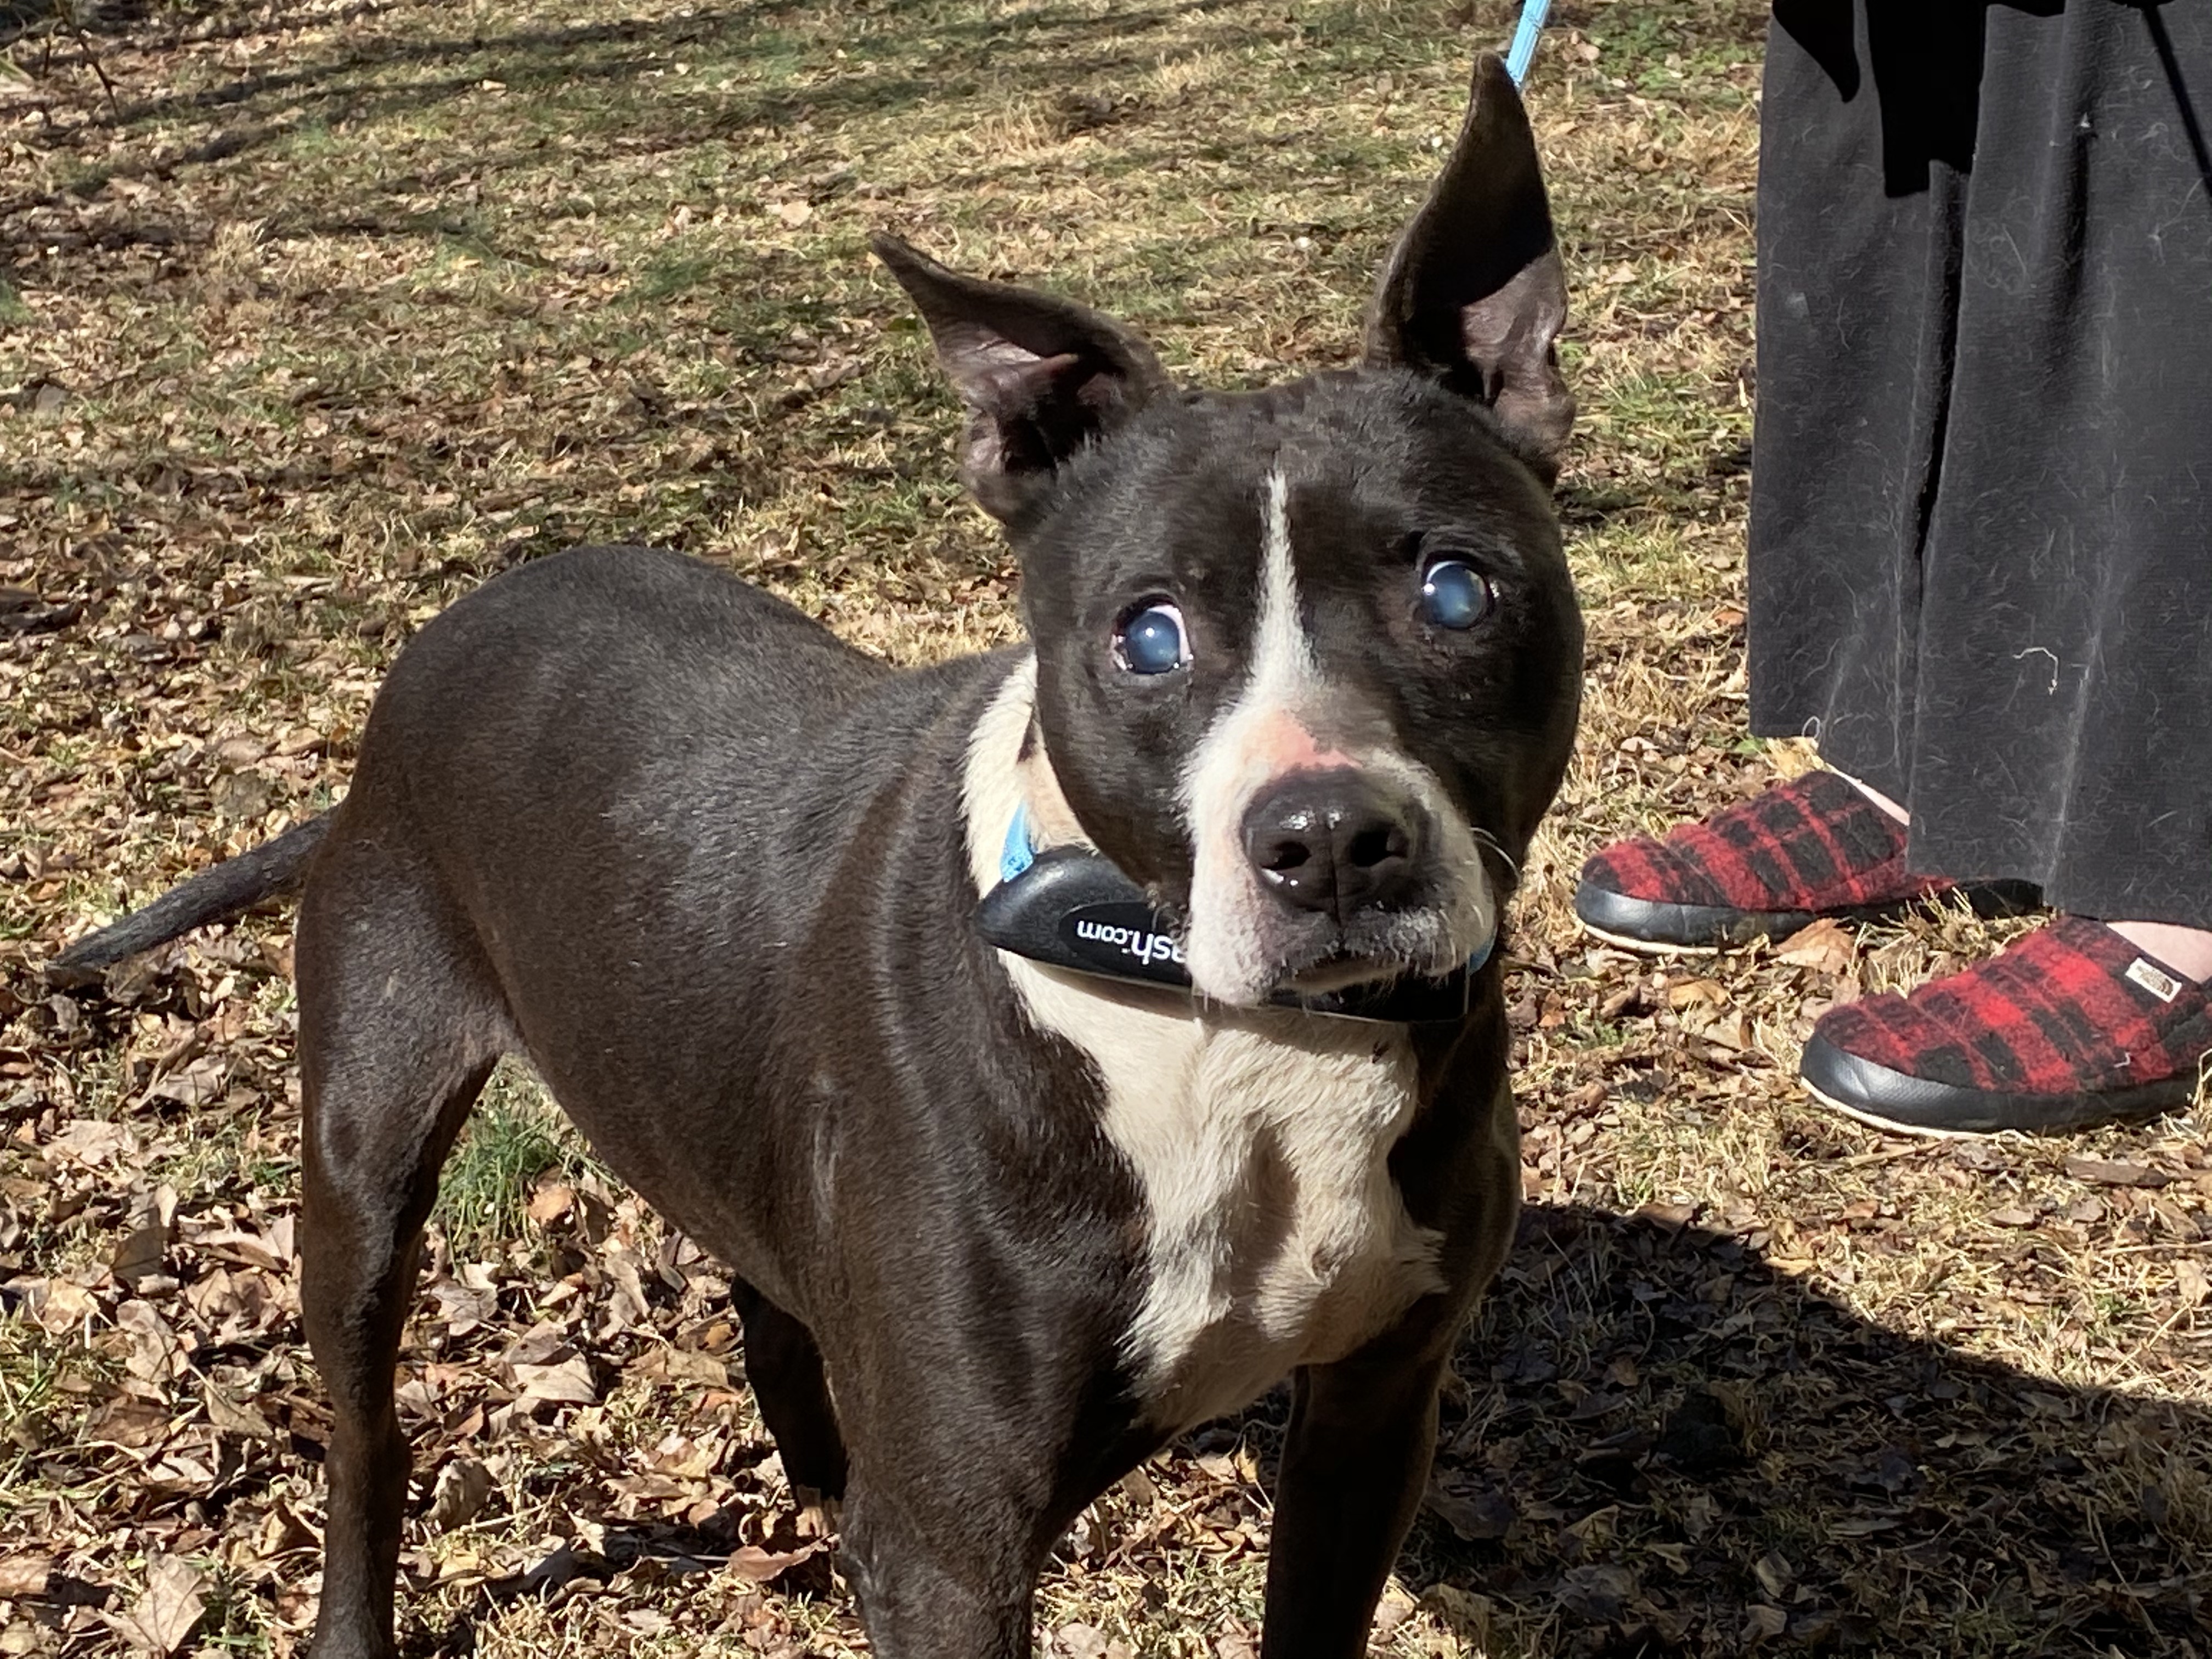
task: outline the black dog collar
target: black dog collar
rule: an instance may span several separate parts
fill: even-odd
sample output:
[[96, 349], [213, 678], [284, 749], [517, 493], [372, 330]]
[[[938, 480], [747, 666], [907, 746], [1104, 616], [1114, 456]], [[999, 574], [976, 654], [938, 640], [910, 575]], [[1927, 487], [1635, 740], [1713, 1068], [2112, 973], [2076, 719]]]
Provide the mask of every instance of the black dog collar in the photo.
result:
[[[988, 943], [1032, 960], [1086, 975], [1190, 990], [1191, 981], [1176, 933], [1152, 908], [1140, 888], [1101, 854], [1075, 846], [1035, 852], [1025, 808], [1017, 809], [1000, 859], [1000, 882], [981, 898], [977, 913], [977, 927]], [[1316, 995], [1279, 989], [1269, 1003], [1320, 1015], [1389, 1023], [1455, 1023], [1467, 1014], [1472, 976], [1487, 960], [1492, 946], [1487, 943], [1466, 965], [1440, 978], [1408, 978], [1378, 987]]]

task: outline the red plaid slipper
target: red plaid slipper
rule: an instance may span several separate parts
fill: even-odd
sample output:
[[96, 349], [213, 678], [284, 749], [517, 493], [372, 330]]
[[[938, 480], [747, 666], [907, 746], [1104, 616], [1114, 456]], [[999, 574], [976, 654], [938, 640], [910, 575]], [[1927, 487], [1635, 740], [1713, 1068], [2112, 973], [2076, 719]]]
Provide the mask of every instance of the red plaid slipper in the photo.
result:
[[1887, 994], [1837, 1006], [1821, 1017], [1804, 1049], [1800, 1074], [1814, 1095], [1850, 1115], [1888, 1128], [1931, 1134], [2057, 1131], [2153, 1115], [2189, 1105], [2212, 1047], [2212, 1003], [2204, 987], [2174, 975], [2100, 921], [2067, 915], [1970, 969], [1922, 986], [1907, 996]]
[[[1679, 826], [1661, 840], [1639, 836], [1609, 846], [1585, 864], [1575, 900], [1575, 914], [1587, 932], [1631, 949], [1708, 951], [1764, 937], [1787, 937], [1822, 916], [1863, 921], [1892, 915], [1920, 900], [1954, 890], [1953, 882], [1913, 873], [1905, 867], [1905, 829], [1850, 781], [1832, 772], [1814, 770], [1693, 823]], [[2039, 896], [2027, 884], [2007, 882], [1960, 886], [1955, 889], [1981, 914], [2012, 913], [2034, 906]]]

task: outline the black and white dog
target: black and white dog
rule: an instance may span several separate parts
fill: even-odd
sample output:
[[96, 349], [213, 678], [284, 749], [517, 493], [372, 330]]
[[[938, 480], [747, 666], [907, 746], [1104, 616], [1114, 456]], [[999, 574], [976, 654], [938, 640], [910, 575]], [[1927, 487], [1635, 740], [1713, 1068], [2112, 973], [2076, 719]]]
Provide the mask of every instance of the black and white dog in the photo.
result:
[[[1276, 1496], [1264, 1653], [1354, 1656], [1424, 1486], [1447, 1355], [1510, 1236], [1519, 1182], [1495, 931], [1520, 858], [1566, 766], [1577, 710], [1582, 629], [1547, 495], [1572, 410], [1553, 353], [1565, 292], [1528, 124], [1501, 65], [1485, 58], [1456, 147], [1382, 275], [1363, 366], [1240, 395], [1178, 389], [1127, 330], [1071, 302], [956, 274], [888, 239], [878, 251], [920, 308], [968, 415], [963, 477], [1019, 550], [1030, 646], [896, 673], [777, 600], [697, 562], [641, 548], [580, 549], [505, 574], [423, 629], [381, 689], [344, 804], [65, 952], [61, 981], [296, 884], [305, 1175], [305, 1322], [334, 1409], [318, 1659], [392, 1654], [392, 1594], [410, 1461], [392, 1398], [396, 1357], [441, 1164], [495, 1060], [524, 1054], [610, 1166], [736, 1272], [749, 1377], [793, 1484], [842, 1499], [842, 1549], [876, 1650], [888, 1659], [1005, 1659], [1029, 1653], [1034, 1577], [1080, 1507], [1163, 1443], [1293, 1375], [1297, 1395]], [[1066, 848], [1143, 890], [1193, 988], [1103, 980], [994, 947], [978, 930], [979, 900]], [[1393, 1018], [1384, 987], [1407, 981], [1455, 991], [1449, 1018]]]

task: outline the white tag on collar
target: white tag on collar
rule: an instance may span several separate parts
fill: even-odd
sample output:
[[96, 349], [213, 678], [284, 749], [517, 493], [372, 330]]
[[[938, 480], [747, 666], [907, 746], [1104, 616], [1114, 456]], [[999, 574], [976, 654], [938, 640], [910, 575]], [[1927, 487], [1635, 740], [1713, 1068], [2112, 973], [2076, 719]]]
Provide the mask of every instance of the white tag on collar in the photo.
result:
[[2166, 1003], [2171, 1003], [2180, 992], [2180, 982], [2146, 958], [2138, 957], [2125, 972], [2124, 977]]

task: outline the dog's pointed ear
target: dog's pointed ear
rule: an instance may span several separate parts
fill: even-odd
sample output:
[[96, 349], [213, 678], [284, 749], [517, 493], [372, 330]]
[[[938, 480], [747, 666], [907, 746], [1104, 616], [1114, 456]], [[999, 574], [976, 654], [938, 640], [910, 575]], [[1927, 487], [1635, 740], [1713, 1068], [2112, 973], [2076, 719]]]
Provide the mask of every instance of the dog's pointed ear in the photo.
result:
[[1555, 477], [1572, 422], [1575, 404], [1559, 368], [1554, 344], [1566, 315], [1566, 289], [1533, 135], [1516, 90], [1500, 58], [1486, 52], [1476, 60], [1469, 106], [1458, 138], [1425, 204], [1406, 227], [1383, 269], [1368, 325], [1364, 354], [1370, 363], [1405, 367], [1437, 376], [1451, 389], [1488, 405], [1547, 477]]
[[870, 245], [915, 304], [932, 336], [939, 362], [969, 413], [961, 466], [963, 479], [981, 507], [1002, 520], [1017, 517], [1055, 467], [1166, 389], [1170, 383], [1148, 346], [1121, 325], [1070, 301], [956, 273], [896, 239], [879, 233]]

